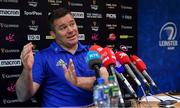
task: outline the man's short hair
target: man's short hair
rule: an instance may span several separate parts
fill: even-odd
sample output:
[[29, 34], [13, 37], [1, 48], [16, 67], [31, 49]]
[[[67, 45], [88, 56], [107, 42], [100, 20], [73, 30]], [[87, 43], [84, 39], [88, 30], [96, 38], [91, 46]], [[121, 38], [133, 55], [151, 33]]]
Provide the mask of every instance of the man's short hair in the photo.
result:
[[53, 10], [51, 14], [50, 14], [48, 18], [49, 22], [50, 29], [53, 30], [54, 30], [54, 28], [53, 24], [54, 20], [58, 19], [59, 18], [63, 17], [68, 14], [71, 14], [72, 15], [70, 10], [63, 8], [60, 8]]

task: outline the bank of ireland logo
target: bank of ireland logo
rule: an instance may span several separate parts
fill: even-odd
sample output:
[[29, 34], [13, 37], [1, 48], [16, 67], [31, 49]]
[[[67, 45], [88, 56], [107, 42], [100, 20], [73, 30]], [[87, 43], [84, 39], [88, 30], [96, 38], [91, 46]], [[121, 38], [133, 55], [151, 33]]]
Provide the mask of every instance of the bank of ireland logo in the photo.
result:
[[178, 45], [178, 41], [176, 40], [177, 32], [177, 28], [175, 24], [176, 23], [170, 22], [168, 22], [164, 24], [161, 28], [159, 35], [159, 46], [161, 47], [165, 47], [169, 50], [174, 50], [176, 46], [177, 48]]

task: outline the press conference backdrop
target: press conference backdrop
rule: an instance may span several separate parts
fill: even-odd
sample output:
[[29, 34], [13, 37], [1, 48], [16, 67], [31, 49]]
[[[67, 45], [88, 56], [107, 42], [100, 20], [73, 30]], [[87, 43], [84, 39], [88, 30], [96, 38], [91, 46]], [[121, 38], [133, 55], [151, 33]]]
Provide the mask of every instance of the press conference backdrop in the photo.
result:
[[178, 0], [139, 0], [138, 9], [138, 54], [141, 58], [146, 64], [148, 69], [147, 71], [151, 76], [158, 86], [161, 91], [157, 91], [156, 93], [162, 92], [166, 92], [171, 91], [180, 92], [180, 87], [179, 83], [180, 77], [180, 27], [180, 12], [179, 14], [180, 6], [180, 1]]
[[20, 53], [24, 45], [29, 42], [32, 42], [36, 47], [34, 51], [35, 52], [44, 48], [48, 47], [53, 38], [49, 35], [48, 22], [47, 23], [48, 16], [52, 11], [54, 9], [58, 7], [64, 7], [72, 10], [72, 14], [77, 22], [79, 31], [80, 32], [79, 39], [83, 44], [93, 44], [95, 43], [100, 45], [103, 47], [107, 46], [119, 49], [120, 45], [124, 45], [128, 47], [131, 53], [136, 53], [136, 49], [137, 47], [136, 43], [137, 21], [137, 1], [135, 0], [97, 0], [47, 0], [49, 1], [41, 0], [0, 0], [0, 106], [37, 106], [39, 101], [34, 97], [24, 103], [20, 103], [17, 99], [15, 91], [15, 83], [20, 74], [22, 70], [22, 64], [20, 58]]

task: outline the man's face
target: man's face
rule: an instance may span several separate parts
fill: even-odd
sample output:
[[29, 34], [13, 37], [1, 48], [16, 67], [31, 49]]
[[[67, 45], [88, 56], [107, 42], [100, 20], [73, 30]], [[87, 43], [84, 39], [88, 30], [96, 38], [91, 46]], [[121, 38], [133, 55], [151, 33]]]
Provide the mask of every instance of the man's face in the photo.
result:
[[65, 16], [58, 19], [54, 20], [53, 24], [54, 26], [54, 31], [51, 31], [51, 35], [53, 35], [58, 43], [64, 46], [65, 47], [72, 47], [77, 44], [78, 40], [78, 35], [79, 35], [77, 26], [75, 21], [72, 15], [68, 14], [66, 15]]

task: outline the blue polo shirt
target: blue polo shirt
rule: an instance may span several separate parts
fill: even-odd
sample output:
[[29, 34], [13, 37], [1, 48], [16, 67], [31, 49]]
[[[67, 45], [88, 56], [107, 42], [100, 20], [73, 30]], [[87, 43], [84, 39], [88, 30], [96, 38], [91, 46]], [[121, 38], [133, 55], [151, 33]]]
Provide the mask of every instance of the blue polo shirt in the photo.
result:
[[93, 95], [92, 91], [85, 90], [73, 85], [65, 79], [64, 71], [63, 70], [62, 65], [64, 62], [68, 68], [69, 61], [70, 57], [72, 59], [75, 67], [75, 71], [77, 76], [87, 77], [94, 76], [95, 76], [95, 71], [89, 69], [88, 64], [87, 64], [85, 59], [86, 55], [90, 48], [79, 43], [78, 44], [78, 48], [75, 53], [76, 54], [72, 54], [68, 52], [59, 46], [56, 42], [52, 42], [50, 46], [50, 47], [36, 53], [34, 62], [32, 74], [33, 78], [33, 81], [39, 84], [40, 84], [41, 90], [40, 92], [42, 97], [42, 104], [40, 104], [44, 107], [53, 107], [74, 106], [81, 106], [88, 105], [93, 103]]

